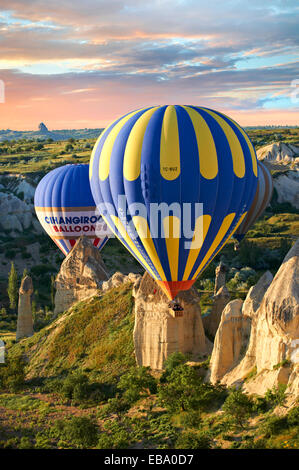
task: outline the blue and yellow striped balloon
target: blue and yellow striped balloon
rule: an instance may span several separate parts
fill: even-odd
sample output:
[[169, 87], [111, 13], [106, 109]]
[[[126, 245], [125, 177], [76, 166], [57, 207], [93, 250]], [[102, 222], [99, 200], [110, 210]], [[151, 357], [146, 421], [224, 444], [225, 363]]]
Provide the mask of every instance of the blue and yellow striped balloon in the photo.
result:
[[[180, 290], [188, 290], [196, 279], [232, 235], [245, 216], [255, 194], [257, 182], [257, 160], [253, 146], [244, 130], [234, 121], [221, 113], [205, 108], [190, 106], [165, 105], [146, 108], [131, 112], [115, 121], [101, 134], [93, 150], [90, 163], [90, 178], [92, 194], [108, 225], [132, 254], [159, 284], [172, 300]], [[169, 206], [176, 203], [182, 208], [184, 204], [203, 203], [203, 215], [193, 217], [192, 224], [193, 241], [185, 237], [182, 218], [170, 213], [159, 219], [160, 230], [170, 225], [168, 237], [154, 236], [154, 227], [150, 215], [151, 204], [161, 205], [163, 202]], [[194, 242], [200, 229], [204, 233], [200, 246]], [[145, 213], [134, 209], [137, 203], [145, 205]], [[124, 205], [119, 206], [119, 196], [124, 196]], [[131, 226], [136, 229], [138, 236], [132, 236]]]

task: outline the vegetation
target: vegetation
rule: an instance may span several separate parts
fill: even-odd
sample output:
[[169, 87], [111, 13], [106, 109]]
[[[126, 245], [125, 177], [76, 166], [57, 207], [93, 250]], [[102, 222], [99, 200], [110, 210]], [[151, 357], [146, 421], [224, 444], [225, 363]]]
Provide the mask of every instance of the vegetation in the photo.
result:
[[8, 286], [7, 291], [9, 298], [10, 303], [10, 307], [13, 311], [15, 309], [17, 305], [18, 295], [18, 276], [14, 266], [14, 263], [11, 263], [11, 268], [8, 279]]

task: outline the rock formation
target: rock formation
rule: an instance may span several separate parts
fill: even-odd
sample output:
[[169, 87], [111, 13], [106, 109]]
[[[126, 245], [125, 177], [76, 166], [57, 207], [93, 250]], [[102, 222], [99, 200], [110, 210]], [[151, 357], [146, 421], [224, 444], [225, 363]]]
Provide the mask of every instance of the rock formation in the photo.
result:
[[205, 332], [207, 333], [210, 338], [215, 336], [220, 323], [222, 313], [225, 307], [228, 303], [230, 299], [230, 295], [228, 290], [224, 284], [217, 292], [215, 296], [214, 294], [212, 308], [210, 313], [203, 317], [203, 323]]
[[215, 275], [215, 279], [214, 294], [215, 296], [221, 287], [225, 286], [227, 268], [223, 262], [221, 261], [217, 267], [216, 266]]
[[278, 203], [288, 202], [298, 209], [299, 209], [299, 193], [298, 189], [299, 185], [299, 171], [288, 171], [273, 178], [274, 187], [277, 193], [277, 199]]
[[289, 163], [293, 161], [298, 161], [299, 153], [299, 147], [291, 144], [287, 144], [282, 142], [276, 142], [269, 145], [264, 146], [257, 150], [257, 156], [259, 160], [264, 160], [267, 162], [285, 163]]
[[55, 281], [56, 292], [55, 297], [55, 313], [60, 313], [66, 310], [76, 302], [87, 298], [97, 294], [102, 282], [108, 279], [107, 272], [99, 251], [91, 242], [87, 237], [81, 236], [74, 247], [62, 263], [60, 270]]
[[[228, 385], [241, 385], [250, 393], [264, 394], [267, 389], [282, 383], [288, 385], [287, 391], [295, 397], [299, 392], [298, 366], [299, 336], [299, 239], [287, 255], [271, 283], [271, 273], [266, 273], [255, 287], [250, 290], [241, 310], [241, 301], [233, 301], [239, 303], [232, 306], [232, 302], [227, 305], [222, 315], [221, 322], [216, 337], [211, 362], [211, 381], [219, 380]], [[246, 342], [246, 332], [251, 336]], [[238, 355], [240, 359], [237, 365], [235, 359]], [[248, 318], [251, 323], [248, 330]], [[234, 306], [234, 314], [230, 313]], [[234, 317], [234, 322], [228, 320]], [[242, 352], [244, 345], [246, 350]], [[248, 379], [248, 375], [252, 376]]]
[[49, 132], [49, 131], [46, 125], [42, 122], [41, 122], [38, 127], [38, 131], [43, 134], [48, 134]]
[[136, 283], [141, 279], [141, 275], [140, 274], [130, 273], [127, 275], [125, 275], [120, 272], [117, 272], [113, 274], [113, 276], [108, 280], [103, 282], [101, 288], [104, 292], [111, 289], [119, 286], [122, 284], [129, 282]]
[[29, 337], [33, 335], [33, 321], [32, 314], [31, 297], [33, 293], [33, 286], [31, 277], [27, 275], [22, 280], [21, 285], [19, 291], [18, 314], [17, 323], [16, 340], [19, 340], [25, 337]]
[[7, 194], [0, 192], [0, 210], [2, 215], [0, 223], [2, 230], [8, 230], [21, 232], [25, 229], [29, 228], [32, 222], [33, 217], [32, 210], [31, 206], [26, 203], [13, 194]]
[[179, 351], [185, 354], [189, 354], [195, 359], [204, 356], [207, 352], [208, 346], [208, 342], [205, 337], [200, 311], [199, 302], [199, 296], [196, 290], [192, 288], [188, 291], [180, 292], [176, 299], [184, 307], [183, 316], [179, 317], [175, 317], [173, 312], [168, 306], [169, 301], [164, 293], [153, 279], [146, 272], [140, 283], [139, 290], [135, 289], [135, 315], [134, 340], [136, 360], [138, 365], [149, 366], [153, 369], [157, 370], [161, 370], [167, 357], [174, 352]]
[[215, 338], [213, 350], [210, 363], [211, 376], [210, 378], [212, 383], [219, 381], [237, 362], [239, 358], [242, 344], [242, 299], [235, 299], [228, 303], [223, 311], [220, 324]]

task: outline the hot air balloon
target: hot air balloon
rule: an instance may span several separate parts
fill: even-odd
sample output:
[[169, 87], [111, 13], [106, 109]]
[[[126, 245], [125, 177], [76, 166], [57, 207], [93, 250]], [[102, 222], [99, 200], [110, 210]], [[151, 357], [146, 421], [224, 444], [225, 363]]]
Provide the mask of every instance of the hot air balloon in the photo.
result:
[[65, 255], [67, 255], [75, 244], [77, 239], [82, 235], [84, 235], [91, 239], [96, 247], [100, 249], [104, 246], [108, 239], [109, 231], [106, 224], [98, 213], [90, 188], [88, 173], [89, 169], [89, 164], [69, 164], [50, 171], [47, 175], [43, 177], [36, 188], [34, 200], [36, 214], [43, 228]]
[[[132, 254], [157, 282], [172, 301], [180, 290], [187, 290], [232, 235], [246, 215], [255, 194], [257, 182], [257, 161], [255, 151], [247, 135], [239, 125], [225, 115], [210, 109], [192, 106], [165, 105], [140, 109], [121, 117], [108, 126], [96, 142], [90, 161], [90, 178], [92, 194], [99, 209], [110, 228]], [[182, 211], [186, 207], [194, 208], [200, 202], [203, 206], [203, 212], [198, 216], [195, 210], [191, 210], [191, 233], [184, 234], [187, 218]], [[151, 216], [156, 210], [158, 217]]]
[[262, 162], [258, 161], [258, 180], [256, 192], [251, 206], [246, 216], [233, 235], [235, 239], [240, 243], [249, 229], [254, 223], [262, 214], [268, 205], [271, 199], [273, 191], [273, 182], [272, 177], [270, 172], [267, 168]]

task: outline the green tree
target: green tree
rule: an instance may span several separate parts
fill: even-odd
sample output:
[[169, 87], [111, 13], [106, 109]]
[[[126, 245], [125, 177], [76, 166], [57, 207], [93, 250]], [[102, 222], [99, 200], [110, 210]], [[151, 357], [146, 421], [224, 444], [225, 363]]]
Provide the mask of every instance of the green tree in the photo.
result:
[[240, 390], [233, 390], [226, 399], [224, 403], [223, 408], [224, 412], [233, 419], [234, 422], [242, 428], [252, 412], [253, 407], [253, 403], [250, 397], [245, 393]]
[[273, 387], [272, 389], [268, 389], [265, 395], [265, 398], [271, 407], [279, 406], [283, 406], [285, 402], [286, 398], [285, 392], [286, 390], [286, 385], [284, 384], [279, 384], [278, 387]]
[[130, 371], [122, 376], [119, 381], [118, 388], [123, 391], [123, 395], [129, 402], [133, 402], [139, 399], [141, 394], [156, 393], [157, 389], [156, 381], [152, 375], [151, 375], [148, 367], [133, 367]]
[[10, 307], [13, 311], [15, 309], [17, 305], [18, 295], [18, 276], [14, 266], [14, 265], [13, 261], [11, 264], [11, 269], [8, 278], [8, 286], [7, 290], [9, 298], [10, 303]]
[[188, 411], [190, 410], [199, 408], [199, 402], [198, 391], [202, 383], [202, 379], [198, 375], [194, 369], [189, 366], [182, 364], [184, 365], [177, 366], [170, 375], [167, 383], [159, 385], [159, 396], [162, 403], [170, 412]]

